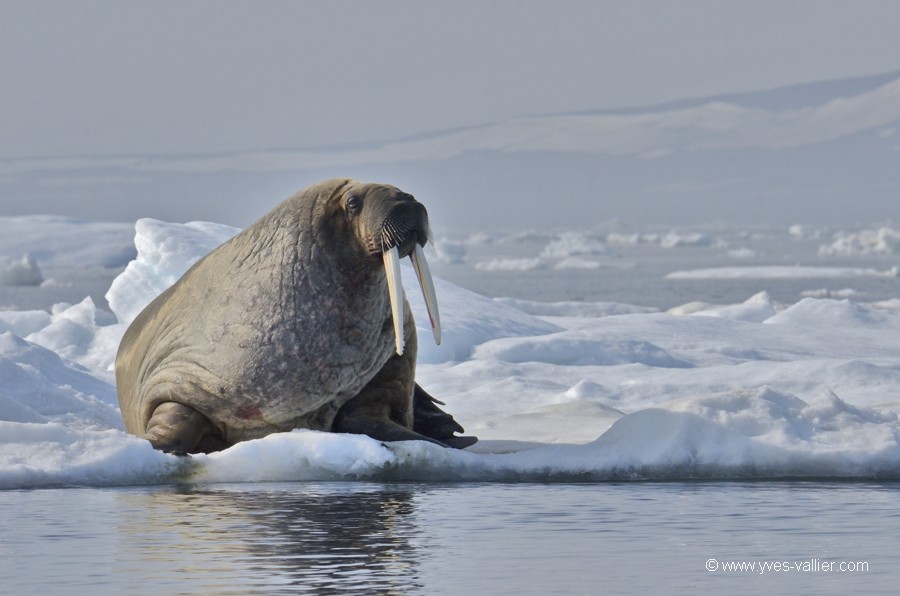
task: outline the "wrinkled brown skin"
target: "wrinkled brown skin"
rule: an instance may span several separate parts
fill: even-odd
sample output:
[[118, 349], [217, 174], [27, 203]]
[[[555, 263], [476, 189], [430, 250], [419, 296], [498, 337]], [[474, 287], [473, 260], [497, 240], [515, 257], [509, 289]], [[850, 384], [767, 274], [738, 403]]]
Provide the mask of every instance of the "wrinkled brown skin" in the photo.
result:
[[[424, 222], [400, 245], [401, 257], [410, 253], [416, 241], [423, 245], [428, 234], [424, 207], [394, 187], [347, 180], [327, 180], [290, 197], [250, 227], [204, 257], [138, 315], [125, 333], [116, 357], [116, 376], [120, 407], [128, 432], [148, 439], [157, 449], [178, 453], [211, 452], [243, 441], [297, 428], [364, 434], [383, 441], [425, 440], [462, 448], [475, 442], [475, 438], [453, 436], [463, 428], [435, 405], [436, 401], [415, 384], [416, 330], [408, 303], [404, 304], [406, 350], [402, 356], [395, 354], [392, 318], [377, 229], [386, 215], [401, 204], [416, 205]], [[355, 197], [355, 209], [348, 207], [348, 198]]]

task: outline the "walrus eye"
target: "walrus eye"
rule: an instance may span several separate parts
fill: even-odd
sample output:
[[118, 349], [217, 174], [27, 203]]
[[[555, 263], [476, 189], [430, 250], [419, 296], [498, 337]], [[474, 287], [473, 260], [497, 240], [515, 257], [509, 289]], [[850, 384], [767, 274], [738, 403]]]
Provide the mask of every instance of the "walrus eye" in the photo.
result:
[[347, 198], [345, 205], [345, 209], [348, 214], [353, 215], [357, 214], [361, 210], [362, 206], [362, 201], [359, 197], [355, 196], [351, 196]]

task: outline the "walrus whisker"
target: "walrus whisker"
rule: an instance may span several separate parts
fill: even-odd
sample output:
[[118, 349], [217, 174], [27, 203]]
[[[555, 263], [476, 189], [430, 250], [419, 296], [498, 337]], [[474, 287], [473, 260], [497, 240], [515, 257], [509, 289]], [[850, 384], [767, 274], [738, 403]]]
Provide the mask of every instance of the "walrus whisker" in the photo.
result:
[[380, 232], [383, 251], [392, 246], [399, 246], [416, 228], [415, 222], [405, 220], [398, 221], [397, 219], [389, 218], [382, 225]]

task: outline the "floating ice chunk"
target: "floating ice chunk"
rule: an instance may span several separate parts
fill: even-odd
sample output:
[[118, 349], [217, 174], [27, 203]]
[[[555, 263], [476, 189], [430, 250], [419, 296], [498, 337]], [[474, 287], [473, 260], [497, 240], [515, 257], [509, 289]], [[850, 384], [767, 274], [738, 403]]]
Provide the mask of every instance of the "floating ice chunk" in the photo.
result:
[[613, 232], [606, 236], [606, 244], [620, 246], [636, 246], [640, 244], [658, 244], [660, 240], [659, 234], [635, 233], [625, 233]]
[[601, 263], [595, 260], [578, 257], [570, 257], [562, 259], [552, 267], [557, 270], [570, 269], [595, 270], [601, 268]]
[[563, 259], [574, 256], [606, 255], [608, 251], [606, 244], [599, 238], [591, 234], [578, 232], [565, 232], [556, 239], [550, 242], [539, 255], [546, 259]]
[[466, 250], [464, 243], [446, 239], [439, 239], [430, 245], [434, 254], [429, 256], [429, 260], [439, 263], [448, 264], [461, 264], [465, 262]]
[[656, 308], [609, 302], [581, 302], [569, 301], [549, 303], [532, 301], [520, 299], [503, 297], [494, 299], [495, 301], [533, 315], [542, 316], [573, 317], [602, 317], [616, 315], [644, 313], [659, 312]]
[[877, 229], [869, 229], [851, 233], [839, 234], [831, 244], [819, 246], [819, 254], [823, 256], [846, 256], [880, 254], [900, 254], [900, 231], [885, 227]]
[[824, 235], [829, 233], [829, 229], [806, 224], [793, 224], [788, 229], [789, 235], [798, 240], [807, 240], [820, 238]]
[[682, 233], [670, 232], [660, 239], [660, 246], [664, 248], [698, 247], [703, 247], [712, 246], [716, 241], [711, 235], [703, 233]]
[[21, 259], [15, 260], [0, 256], [0, 286], [39, 286], [43, 283], [44, 279], [37, 264], [30, 254], [25, 253]]
[[546, 266], [543, 260], [538, 258], [499, 258], [486, 261], [482, 261], [475, 264], [476, 269], [482, 271], [526, 271], [544, 268]]

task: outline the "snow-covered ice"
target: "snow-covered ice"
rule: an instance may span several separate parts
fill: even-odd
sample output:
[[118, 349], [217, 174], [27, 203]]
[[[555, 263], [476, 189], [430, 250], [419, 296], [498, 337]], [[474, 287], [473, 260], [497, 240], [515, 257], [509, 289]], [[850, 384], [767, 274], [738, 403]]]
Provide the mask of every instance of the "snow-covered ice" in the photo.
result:
[[475, 268], [482, 271], [528, 271], [545, 267], [544, 261], [539, 258], [499, 258], [486, 261], [482, 261], [475, 264]]
[[898, 268], [894, 267], [888, 270], [878, 270], [870, 268], [831, 267], [821, 266], [792, 266], [758, 266], [736, 267], [721, 267], [691, 270], [677, 271], [667, 274], [668, 279], [694, 280], [705, 279], [768, 279], [873, 277], [898, 277]]
[[[138, 220], [132, 232], [135, 247], [122, 248], [119, 227], [49, 218], [32, 224], [17, 244], [4, 235], [4, 249], [11, 254], [35, 253], [43, 223], [52, 235], [67, 239], [66, 249], [45, 257], [90, 266], [131, 261], [106, 294], [113, 314], [96, 307], [91, 300], [55, 306], [51, 311], [0, 311], [0, 488], [51, 486], [329, 479], [497, 480], [583, 480], [708, 477], [900, 477], [900, 422], [894, 412], [900, 405], [900, 308], [891, 300], [869, 304], [825, 293], [790, 304], [776, 304], [763, 292], [741, 304], [713, 305], [697, 303], [666, 312], [623, 304], [566, 302], [548, 304], [512, 299], [490, 299], [436, 279], [444, 329], [442, 346], [432, 344], [429, 329], [421, 328], [418, 379], [481, 443], [463, 452], [421, 443], [383, 444], [370, 438], [298, 430], [240, 444], [217, 454], [181, 458], [154, 451], [148, 443], [123, 432], [111, 368], [122, 333], [141, 308], [199, 258], [238, 230], [212, 223], [171, 224], [154, 220]], [[737, 268], [700, 274], [711, 278], [753, 275], [828, 276], [825, 270]], [[554, 258], [601, 256], [601, 244], [571, 236]], [[406, 292], [418, 321], [427, 321], [420, 293], [410, 286]], [[415, 283], [411, 269], [403, 269], [404, 282]]]
[[820, 246], [819, 251], [821, 255], [832, 255], [847, 256], [877, 254], [884, 254], [891, 255], [900, 253], [900, 232], [889, 227], [881, 227], [877, 229], [866, 229], [855, 232], [848, 232], [837, 234], [831, 243]]

